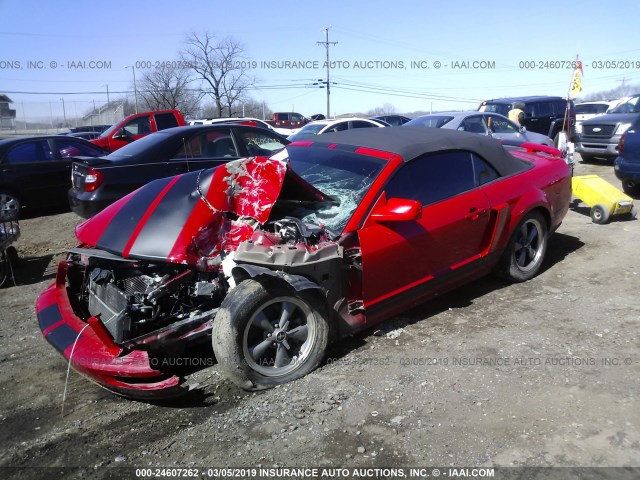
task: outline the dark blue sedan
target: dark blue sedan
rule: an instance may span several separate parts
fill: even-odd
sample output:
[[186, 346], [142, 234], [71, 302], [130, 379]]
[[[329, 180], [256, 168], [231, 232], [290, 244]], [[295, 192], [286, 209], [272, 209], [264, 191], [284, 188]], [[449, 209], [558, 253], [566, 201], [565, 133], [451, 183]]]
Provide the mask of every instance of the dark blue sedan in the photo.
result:
[[640, 119], [638, 119], [623, 135], [620, 141], [618, 149], [619, 155], [615, 160], [614, 166], [615, 174], [621, 181], [624, 192], [631, 196], [636, 197], [640, 195]]

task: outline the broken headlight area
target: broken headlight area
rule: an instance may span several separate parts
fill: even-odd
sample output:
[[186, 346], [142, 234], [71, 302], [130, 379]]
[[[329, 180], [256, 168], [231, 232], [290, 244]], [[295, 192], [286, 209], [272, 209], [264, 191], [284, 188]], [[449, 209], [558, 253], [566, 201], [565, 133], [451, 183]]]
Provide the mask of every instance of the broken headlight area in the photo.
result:
[[124, 347], [151, 346], [159, 340], [162, 345], [184, 339], [198, 327], [212, 321], [215, 311], [225, 294], [228, 287], [222, 274], [218, 272], [197, 272], [178, 264], [137, 262], [121, 259], [115, 260], [111, 254], [102, 259], [100, 250], [72, 249], [68, 259], [67, 289], [74, 312], [79, 318], [85, 321], [92, 317], [98, 319], [116, 344]]

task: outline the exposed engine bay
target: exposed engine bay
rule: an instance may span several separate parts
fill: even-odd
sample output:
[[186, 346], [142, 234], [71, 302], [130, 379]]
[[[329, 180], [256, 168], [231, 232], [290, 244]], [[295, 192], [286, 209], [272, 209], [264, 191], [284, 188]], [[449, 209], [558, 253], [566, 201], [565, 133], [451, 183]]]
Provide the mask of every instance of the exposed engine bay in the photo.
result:
[[[163, 343], [181, 339], [182, 326], [186, 332], [212, 321], [220, 304], [227, 293], [235, 285], [229, 269], [235, 266], [232, 252], [221, 254], [216, 269], [202, 272], [181, 264], [132, 261], [101, 250], [77, 248], [70, 250], [69, 260], [68, 289], [76, 315], [85, 320], [91, 317], [99, 319], [116, 344], [123, 346], [142, 346], [158, 339], [158, 332], [167, 332]], [[335, 243], [330, 241], [330, 235], [322, 226], [306, 224], [295, 218], [286, 217], [276, 221], [270, 221], [254, 232], [252, 237], [245, 244], [263, 247], [259, 255], [266, 260], [274, 255], [263, 248], [273, 246], [286, 246], [285, 251], [306, 252], [307, 255], [317, 250], [320, 244], [332, 243], [335, 252]]]

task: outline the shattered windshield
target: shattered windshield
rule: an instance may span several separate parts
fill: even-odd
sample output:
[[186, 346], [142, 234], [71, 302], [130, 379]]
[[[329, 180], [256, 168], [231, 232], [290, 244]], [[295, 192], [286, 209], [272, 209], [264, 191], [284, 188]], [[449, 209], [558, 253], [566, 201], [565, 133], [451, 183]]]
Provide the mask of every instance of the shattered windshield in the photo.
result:
[[309, 202], [299, 203], [291, 202], [290, 206], [293, 210], [290, 215], [299, 218], [304, 222], [323, 225], [335, 234], [341, 233], [373, 182], [384, 166], [386, 162], [380, 159], [332, 149], [297, 147], [288, 147], [289, 161], [292, 170], [305, 180], [323, 193], [331, 197], [335, 201], [329, 202]]

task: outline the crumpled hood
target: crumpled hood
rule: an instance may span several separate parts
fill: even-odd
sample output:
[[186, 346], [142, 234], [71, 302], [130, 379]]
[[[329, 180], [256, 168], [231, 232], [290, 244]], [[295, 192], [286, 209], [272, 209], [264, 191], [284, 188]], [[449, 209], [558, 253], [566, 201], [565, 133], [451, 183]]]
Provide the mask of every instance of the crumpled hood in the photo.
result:
[[213, 169], [185, 174], [153, 181], [128, 195], [77, 227], [76, 236], [84, 244], [116, 254], [126, 258], [175, 262], [198, 266], [202, 259], [216, 257], [222, 252], [235, 250], [238, 244], [250, 237], [256, 224], [266, 222], [273, 206], [280, 194], [286, 175], [294, 177], [298, 186], [302, 182], [315, 199], [318, 191], [288, 169], [284, 162], [259, 157], [233, 161]]

